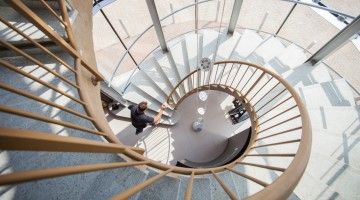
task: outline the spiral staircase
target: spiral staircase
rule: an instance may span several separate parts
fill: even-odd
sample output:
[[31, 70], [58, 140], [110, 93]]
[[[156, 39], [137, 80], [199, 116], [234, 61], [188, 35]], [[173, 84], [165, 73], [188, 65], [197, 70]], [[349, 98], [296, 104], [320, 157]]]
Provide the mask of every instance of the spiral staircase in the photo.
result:
[[[360, 185], [360, 168], [358, 155], [359, 113], [351, 88], [344, 79], [333, 76], [323, 62], [314, 66], [303, 63], [310, 57], [310, 53], [290, 41], [269, 34], [248, 29], [237, 29], [231, 36], [224, 30], [205, 29], [184, 34], [167, 42], [168, 52], [163, 52], [161, 48], [156, 49], [135, 69], [112, 78], [111, 86], [121, 97], [121, 103], [125, 106], [139, 103], [145, 99], [149, 102], [147, 114], [155, 116], [164, 101], [169, 105], [162, 116], [161, 125], [150, 134], [170, 130], [178, 125], [181, 105], [188, 97], [201, 91], [218, 91], [243, 102], [251, 122], [250, 142], [243, 154], [231, 162], [216, 167], [190, 168], [179, 167], [156, 161], [146, 156], [147, 148], [126, 145], [121, 136], [134, 133], [134, 129], [129, 129], [129, 113], [126, 109], [106, 111], [106, 120], [102, 113], [98, 82], [104, 79], [93, 65], [93, 57], [84, 53], [87, 43], [79, 34], [82, 30], [75, 27], [85, 24], [88, 16], [78, 16], [77, 21], [69, 22], [69, 12], [73, 6], [82, 14], [81, 2], [74, 1], [74, 5], [70, 5], [64, 1], [35, 2], [10, 0], [1, 6], [1, 19], [3, 33], [0, 45], [7, 50], [0, 59], [0, 93], [1, 99], [0, 114], [0, 172], [0, 199], [222, 199], [357, 199], [360, 194], [357, 189]], [[214, 61], [214, 66], [207, 71], [198, 68], [201, 58], [209, 58]], [[351, 149], [338, 150], [345, 138]], [[38, 18], [33, 16], [47, 16]]]

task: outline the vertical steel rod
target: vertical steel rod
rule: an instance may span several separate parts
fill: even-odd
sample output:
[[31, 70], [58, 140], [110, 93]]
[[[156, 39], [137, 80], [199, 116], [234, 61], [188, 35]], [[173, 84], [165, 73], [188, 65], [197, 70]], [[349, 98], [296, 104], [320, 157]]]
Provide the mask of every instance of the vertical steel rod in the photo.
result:
[[261, 24], [260, 24], [258, 29], [257, 32], [258, 34], [260, 32], [268, 16], [269, 12], [266, 12], [261, 22]]
[[233, 69], [234, 65], [234, 63], [233, 63], [229, 72], [227, 78], [225, 82], [225, 86], [226, 85], [229, 78]]
[[232, 86], [235, 80], [235, 78], [236, 78], [239, 71], [242, 65], [241, 63], [238, 67], [237, 71], [236, 72], [230, 85], [231, 86]]
[[166, 43], [165, 36], [164, 36], [161, 24], [157, 10], [154, 0], [146, 0], [146, 1], [150, 15], [152, 20], [157, 37], [160, 44], [160, 46], [163, 52], [168, 52], [168, 49]]
[[130, 35], [126, 27], [121, 19], [119, 19], [119, 22], [120, 24], [127, 36], [126, 38], [129, 38], [130, 36]]
[[275, 34], [275, 36], [278, 35], [278, 34], [281, 30], [284, 25], [288, 19], [289, 17], [290, 16], [297, 5], [297, 3], [295, 3], [292, 7], [290, 11], [288, 13], [286, 17]]
[[[174, 11], [173, 5], [174, 4], [170, 3], [170, 10], [172, 14]], [[172, 22], [174, 25], [175, 22], [175, 18], [173, 14], [172, 16]]]
[[314, 41], [310, 43], [303, 51], [305, 53], [311, 49], [317, 42], [318, 41]]
[[226, 0], [224, 0], [222, 10], [221, 18], [219, 26], [217, 40], [215, 49], [213, 58], [213, 62], [215, 62], [217, 56], [218, 46], [219, 48], [220, 37], [220, 33], [223, 20], [224, 12], [225, 8]]
[[197, 35], [198, 31], [198, 19], [199, 21], [198, 16], [198, 0], [195, 0], [195, 4], [196, 2], [195, 7], [195, 32]]
[[310, 63], [310, 64], [314, 65], [319, 62], [346, 43], [349, 39], [360, 31], [360, 15], [357, 17], [349, 24], [343, 29], [321, 48], [306, 61], [306, 63]]
[[217, 1], [216, 10], [215, 22], [219, 21], [218, 20], [220, 7], [220, 1]]
[[[105, 13], [101, 8], [100, 11], [103, 16], [116, 36], [119, 40], [122, 45], [132, 60], [137, 67], [138, 65], [136, 61], [132, 55], [128, 50], [128, 49], [118, 33], [117, 32], [116, 30], [110, 21]], [[121, 21], [120, 19], [120, 23], [122, 23]]]
[[191, 174], [190, 178], [189, 178], [187, 187], [184, 199], [187, 200], [191, 200], [193, 187], [194, 177], [194, 170]]
[[228, 34], [231, 35], [234, 33], [238, 19], [240, 12], [241, 7], [243, 0], [235, 0], [234, 3], [232, 13], [231, 15], [229, 24], [228, 29]]

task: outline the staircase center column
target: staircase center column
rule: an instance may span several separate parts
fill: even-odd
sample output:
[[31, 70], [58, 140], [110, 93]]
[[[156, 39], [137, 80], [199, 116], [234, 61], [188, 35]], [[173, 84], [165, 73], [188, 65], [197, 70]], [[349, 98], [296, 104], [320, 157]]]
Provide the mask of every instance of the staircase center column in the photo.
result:
[[163, 52], [168, 52], [168, 48], [167, 47], [165, 38], [162, 30], [161, 23], [159, 17], [154, 0], [146, 0], [146, 1], [151, 18], [153, 22], [154, 27], [158, 40], [160, 44], [160, 46]]
[[231, 35], [234, 33], [238, 19], [240, 12], [241, 7], [243, 0], [235, 0], [234, 3], [232, 12], [231, 17], [229, 23], [228, 30], [228, 34]]
[[336, 35], [331, 39], [321, 48], [306, 61], [306, 63], [310, 63], [310, 64], [314, 65], [322, 60], [333, 52], [337, 49], [344, 45], [353, 35], [357, 34], [360, 30], [360, 15], [357, 17], [349, 24]]

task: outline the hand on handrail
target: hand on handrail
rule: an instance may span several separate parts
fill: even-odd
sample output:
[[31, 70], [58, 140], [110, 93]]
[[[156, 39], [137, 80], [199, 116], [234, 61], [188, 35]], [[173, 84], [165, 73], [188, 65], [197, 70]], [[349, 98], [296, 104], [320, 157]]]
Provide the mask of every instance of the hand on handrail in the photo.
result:
[[164, 103], [162, 104], [160, 109], [163, 110], [165, 110], [168, 106], [167, 107], [166, 103]]

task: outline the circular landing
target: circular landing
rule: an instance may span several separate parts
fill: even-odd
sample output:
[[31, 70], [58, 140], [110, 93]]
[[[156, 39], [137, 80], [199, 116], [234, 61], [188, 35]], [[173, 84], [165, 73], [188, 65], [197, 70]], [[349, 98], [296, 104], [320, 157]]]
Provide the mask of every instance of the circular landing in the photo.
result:
[[[207, 103], [201, 102], [197, 93], [195, 93], [186, 98], [179, 106], [176, 114], [179, 119], [177, 124], [169, 128], [155, 127], [149, 127], [140, 134], [138, 141], [134, 146], [140, 147], [145, 149], [145, 156], [151, 159], [167, 164], [175, 165], [177, 161], [185, 159], [195, 162], [208, 162], [218, 157], [225, 149], [227, 145], [227, 139], [251, 126], [250, 120], [247, 119], [237, 124], [233, 125], [227, 112], [234, 108], [232, 101], [233, 97], [225, 93], [217, 91], [208, 91], [208, 98]], [[192, 124], [200, 116], [198, 112], [199, 107], [205, 108], [204, 121], [204, 125], [202, 131], [196, 133], [192, 128]]]

